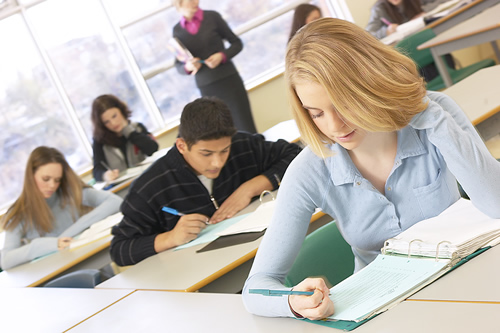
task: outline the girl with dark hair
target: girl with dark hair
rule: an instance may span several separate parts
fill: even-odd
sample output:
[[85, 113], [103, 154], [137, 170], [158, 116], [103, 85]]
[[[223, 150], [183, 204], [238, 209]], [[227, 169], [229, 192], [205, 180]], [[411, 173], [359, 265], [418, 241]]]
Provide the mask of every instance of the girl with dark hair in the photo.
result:
[[145, 159], [145, 155], [151, 156], [158, 148], [158, 144], [153, 137], [147, 130], [143, 124], [129, 121], [131, 113], [126, 104], [114, 95], [101, 95], [95, 99], [92, 105], [92, 121], [94, 128], [93, 134], [94, 140], [93, 147], [94, 165], [93, 172], [94, 178], [98, 181], [110, 181], [118, 178], [119, 172], [135, 166]]
[[310, 4], [301, 4], [296, 7], [294, 14], [290, 33], [288, 41], [290, 41], [295, 34], [300, 28], [309, 23], [317, 19], [322, 17], [322, 13], [320, 8], [314, 5]]

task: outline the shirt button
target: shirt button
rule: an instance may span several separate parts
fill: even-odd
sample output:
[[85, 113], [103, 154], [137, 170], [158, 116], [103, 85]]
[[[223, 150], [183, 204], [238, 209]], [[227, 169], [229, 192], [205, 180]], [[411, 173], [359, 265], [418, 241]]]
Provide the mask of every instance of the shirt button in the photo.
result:
[[361, 182], [357, 181], [359, 182], [356, 182], [356, 185], [359, 185], [357, 186], [361, 185]]
[[390, 191], [391, 191], [391, 187], [388, 187], [387, 190]]

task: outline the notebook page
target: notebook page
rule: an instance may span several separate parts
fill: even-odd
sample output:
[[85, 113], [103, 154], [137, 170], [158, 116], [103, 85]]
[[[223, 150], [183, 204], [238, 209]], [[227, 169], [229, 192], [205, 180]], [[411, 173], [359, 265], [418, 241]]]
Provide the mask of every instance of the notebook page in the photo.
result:
[[384, 310], [394, 301], [414, 291], [416, 287], [431, 279], [436, 274], [444, 269], [448, 262], [439, 262], [424, 260], [379, 255], [375, 260], [363, 269], [330, 289], [331, 294], [330, 299], [334, 302], [335, 313], [327, 319], [354, 321], [360, 321], [371, 315]]

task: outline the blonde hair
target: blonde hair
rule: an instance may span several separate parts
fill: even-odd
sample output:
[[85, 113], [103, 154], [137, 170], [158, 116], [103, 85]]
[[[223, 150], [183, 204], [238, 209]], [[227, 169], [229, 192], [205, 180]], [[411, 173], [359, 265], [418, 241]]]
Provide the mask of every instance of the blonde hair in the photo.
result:
[[69, 204], [79, 215], [83, 215], [91, 209], [89, 207], [82, 205], [82, 191], [84, 187], [87, 187], [71, 168], [62, 154], [57, 149], [41, 146], [32, 151], [28, 159], [25, 172], [24, 183], [21, 195], [8, 210], [1, 220], [0, 225], [4, 230], [14, 230], [22, 221], [25, 232], [35, 228], [42, 234], [49, 232], [53, 229], [53, 215], [42, 194], [38, 188], [34, 176], [35, 172], [42, 166], [51, 163], [57, 163], [61, 165], [63, 169], [63, 173], [59, 188], [55, 194], [61, 196], [61, 206], [64, 207]]
[[413, 116], [424, 110], [428, 104], [423, 100], [426, 94], [425, 84], [412, 60], [374, 38], [374, 37], [354, 24], [344, 20], [332, 18], [322, 18], [308, 24], [293, 37], [287, 48], [285, 74], [288, 99], [302, 138], [318, 156], [329, 155], [326, 145], [334, 142], [319, 130], [302, 104], [295, 91], [295, 85], [303, 81], [320, 84], [324, 89], [341, 118], [362, 129], [373, 132], [386, 132], [398, 130], [408, 125]]

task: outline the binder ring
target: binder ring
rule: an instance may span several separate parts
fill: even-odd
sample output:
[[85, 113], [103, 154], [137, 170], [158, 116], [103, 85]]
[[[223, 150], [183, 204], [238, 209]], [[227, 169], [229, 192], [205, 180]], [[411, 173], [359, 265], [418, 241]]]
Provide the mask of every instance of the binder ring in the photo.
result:
[[262, 204], [263, 200], [263, 198], [266, 194], [270, 194], [272, 198], [272, 202], [273, 200], [274, 202], [275, 198], [272, 192], [268, 190], [264, 190], [260, 195], [259, 200]]
[[451, 242], [447, 241], [442, 241], [438, 243], [436, 247], [436, 253], [435, 260], [437, 263], [439, 256], [439, 249], [441, 244], [445, 243], [452, 244]]
[[411, 254], [411, 247], [412, 243], [417, 241], [419, 242], [423, 242], [423, 241], [419, 239], [415, 239], [409, 242], [408, 251], [408, 259], [410, 258]]
[[386, 254], [388, 250], [387, 248], [389, 244], [389, 241], [392, 240], [397, 240], [394, 238], [389, 238], [391, 239], [387, 239], [384, 243], [384, 245], [381, 251], [381, 252], [384, 256]]

